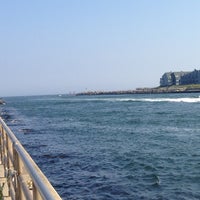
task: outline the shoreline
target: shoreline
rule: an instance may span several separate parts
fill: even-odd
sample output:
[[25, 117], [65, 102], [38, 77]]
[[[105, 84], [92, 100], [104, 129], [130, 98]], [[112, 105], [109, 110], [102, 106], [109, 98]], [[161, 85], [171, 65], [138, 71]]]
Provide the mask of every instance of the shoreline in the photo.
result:
[[165, 87], [146, 88], [138, 88], [134, 90], [128, 90], [110, 91], [89, 91], [85, 92], [77, 93], [76, 96], [89, 95], [115, 95], [132, 94], [156, 94], [173, 93], [200, 93], [200, 84], [194, 84], [192, 85], [176, 85]]

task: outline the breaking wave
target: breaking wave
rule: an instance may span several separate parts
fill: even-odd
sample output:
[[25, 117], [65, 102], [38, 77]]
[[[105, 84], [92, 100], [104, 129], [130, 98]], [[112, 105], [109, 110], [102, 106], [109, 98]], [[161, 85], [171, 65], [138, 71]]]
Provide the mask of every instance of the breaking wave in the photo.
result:
[[130, 98], [128, 99], [119, 99], [119, 101], [137, 101], [152, 102], [179, 102], [192, 103], [196, 103], [200, 102], [200, 98], [139, 98], [141, 99], [134, 98]]
[[177, 102], [194, 103], [199, 103], [200, 101], [200, 97], [192, 97], [188, 98], [103, 98], [87, 99], [83, 100], [86, 101], [102, 101], [119, 102]]

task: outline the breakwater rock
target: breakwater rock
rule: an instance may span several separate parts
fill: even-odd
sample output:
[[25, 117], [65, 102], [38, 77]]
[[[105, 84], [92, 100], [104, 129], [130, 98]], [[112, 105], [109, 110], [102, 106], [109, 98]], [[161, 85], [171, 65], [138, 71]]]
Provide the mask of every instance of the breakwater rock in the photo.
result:
[[171, 93], [185, 93], [200, 92], [200, 84], [195, 84], [191, 85], [176, 85], [165, 87], [146, 88], [138, 88], [134, 90], [129, 90], [111, 91], [90, 91], [78, 93], [76, 94], [77, 96], [80, 95], [114, 95], [131, 94], [148, 94]]
[[2, 99], [0, 99], [0, 105], [5, 104], [5, 101]]

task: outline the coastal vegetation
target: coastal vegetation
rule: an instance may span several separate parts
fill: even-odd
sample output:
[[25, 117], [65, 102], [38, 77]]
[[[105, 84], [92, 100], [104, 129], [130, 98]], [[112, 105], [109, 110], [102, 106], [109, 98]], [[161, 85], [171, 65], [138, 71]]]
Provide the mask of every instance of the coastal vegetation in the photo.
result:
[[163, 92], [200, 92], [200, 84], [190, 84], [186, 85], [175, 85], [163, 87], [157, 87], [157, 90]]

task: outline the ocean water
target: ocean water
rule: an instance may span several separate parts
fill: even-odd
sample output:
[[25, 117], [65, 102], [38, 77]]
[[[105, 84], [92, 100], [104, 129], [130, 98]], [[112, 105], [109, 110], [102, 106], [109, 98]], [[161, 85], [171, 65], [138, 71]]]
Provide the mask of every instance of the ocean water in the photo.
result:
[[0, 107], [1, 115], [10, 127], [61, 196], [63, 199], [80, 200], [108, 200], [157, 199], [200, 199], [200, 100], [198, 93], [194, 94], [167, 94], [103, 96], [68, 96], [64, 95], [3, 98], [8, 102]]

